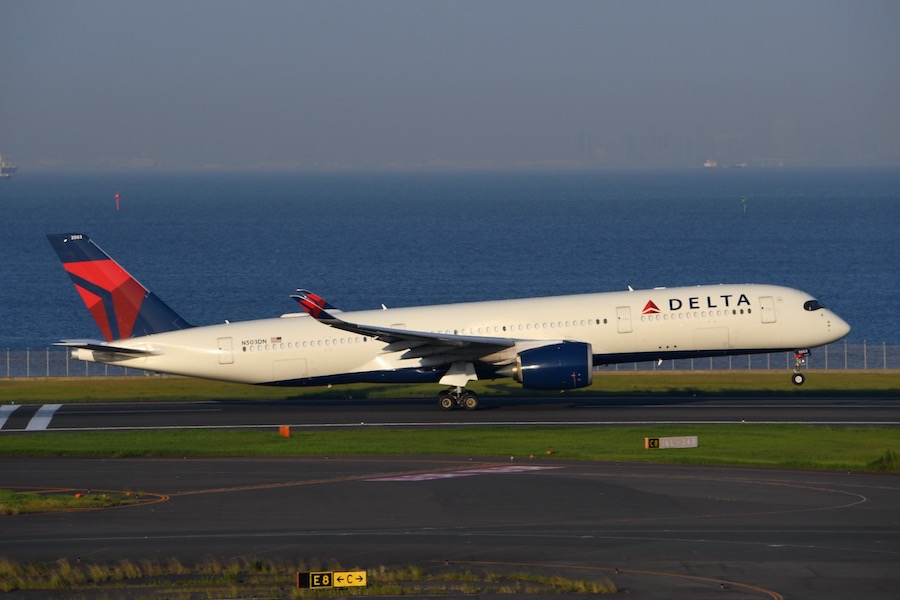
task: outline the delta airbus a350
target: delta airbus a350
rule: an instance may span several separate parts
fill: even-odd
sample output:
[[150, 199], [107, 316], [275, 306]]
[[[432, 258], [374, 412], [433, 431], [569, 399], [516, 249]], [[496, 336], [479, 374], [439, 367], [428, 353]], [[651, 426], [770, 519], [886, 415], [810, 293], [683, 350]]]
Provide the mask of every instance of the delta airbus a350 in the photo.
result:
[[591, 386], [595, 367], [627, 362], [795, 351], [794, 384], [803, 384], [804, 376], [800, 369], [810, 348], [834, 342], [848, 334], [850, 326], [804, 291], [773, 285], [745, 284], [667, 288], [347, 312], [340, 312], [315, 293], [299, 290], [292, 297], [304, 311], [273, 318], [202, 326], [191, 325], [137, 281], [84, 234], [60, 234], [47, 236], [106, 340], [64, 340], [58, 344], [72, 348], [72, 358], [173, 374], [259, 385], [308, 386], [362, 382], [395, 383], [438, 383], [448, 387], [437, 395], [441, 408], [477, 408], [479, 399], [464, 386], [474, 380], [512, 378], [528, 389], [565, 390]]

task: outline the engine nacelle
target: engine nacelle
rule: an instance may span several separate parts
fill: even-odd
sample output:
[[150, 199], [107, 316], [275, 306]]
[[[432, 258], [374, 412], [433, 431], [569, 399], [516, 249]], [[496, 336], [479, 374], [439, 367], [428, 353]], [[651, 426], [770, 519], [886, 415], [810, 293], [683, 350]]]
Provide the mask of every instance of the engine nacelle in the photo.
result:
[[524, 351], [518, 354], [514, 364], [500, 371], [500, 374], [509, 375], [528, 389], [552, 389], [557, 390], [581, 388], [592, 384], [592, 349], [590, 344], [581, 342], [561, 342]]

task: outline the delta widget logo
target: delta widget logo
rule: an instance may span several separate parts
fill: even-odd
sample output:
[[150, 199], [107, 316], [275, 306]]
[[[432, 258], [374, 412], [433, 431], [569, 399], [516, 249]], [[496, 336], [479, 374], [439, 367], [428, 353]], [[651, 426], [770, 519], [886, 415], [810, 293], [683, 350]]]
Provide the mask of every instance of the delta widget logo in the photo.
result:
[[642, 311], [642, 314], [646, 315], [653, 314], [659, 314], [660, 310], [654, 302], [651, 299], [645, 306]]

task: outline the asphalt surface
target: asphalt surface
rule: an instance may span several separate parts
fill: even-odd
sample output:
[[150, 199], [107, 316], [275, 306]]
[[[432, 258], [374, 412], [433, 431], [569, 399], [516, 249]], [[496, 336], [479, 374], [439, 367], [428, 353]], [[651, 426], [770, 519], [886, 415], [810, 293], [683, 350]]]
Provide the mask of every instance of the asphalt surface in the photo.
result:
[[[889, 475], [704, 467], [600, 464], [546, 460], [473, 459], [434, 457], [281, 458], [0, 459], [0, 488], [75, 491], [141, 491], [150, 501], [123, 508], [0, 518], [0, 556], [22, 561], [152, 559], [177, 558], [187, 563], [204, 558], [268, 557], [338, 562], [348, 568], [416, 564], [426, 569], [443, 565], [512, 567], [578, 577], [609, 577], [621, 592], [636, 598], [898, 598], [900, 579], [900, 477]], [[897, 399], [632, 399], [545, 403], [507, 401], [476, 411], [441, 412], [430, 402], [291, 403], [284, 405], [232, 402], [170, 404], [25, 406], [6, 411], [3, 435], [31, 435], [43, 430], [110, 429], [136, 427], [255, 427], [286, 423], [296, 427], [342, 427], [395, 422], [415, 426], [486, 422], [527, 423], [746, 422], [890, 423], [900, 422]]]
[[457, 425], [504, 424], [632, 425], [678, 423], [800, 423], [834, 426], [900, 426], [900, 399], [899, 395], [888, 397], [729, 397], [725, 398], [657, 397], [625, 397], [537, 399], [483, 399], [479, 410], [442, 411], [433, 400], [314, 400], [269, 402], [237, 401], [42, 405], [38, 404], [6, 405], [0, 407], [0, 434], [31, 430], [72, 431], [173, 428], [265, 428], [289, 425], [296, 428], [357, 427], [391, 425], [448, 427]]

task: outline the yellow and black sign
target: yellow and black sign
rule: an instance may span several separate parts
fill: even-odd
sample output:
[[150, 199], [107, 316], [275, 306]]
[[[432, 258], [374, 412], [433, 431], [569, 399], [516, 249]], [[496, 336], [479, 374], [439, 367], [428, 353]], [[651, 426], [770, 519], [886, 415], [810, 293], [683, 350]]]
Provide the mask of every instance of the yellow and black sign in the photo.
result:
[[346, 572], [334, 572], [333, 577], [334, 587], [365, 587], [367, 583], [366, 571], [348, 571]]
[[333, 573], [331, 572], [297, 572], [297, 588], [329, 588], [333, 587], [332, 579]]
[[339, 571], [335, 572], [297, 572], [297, 587], [299, 588], [320, 589], [318, 588], [365, 587], [367, 584], [367, 576], [366, 571]]
[[651, 449], [698, 448], [698, 436], [680, 436], [678, 437], [645, 438], [645, 449]]

